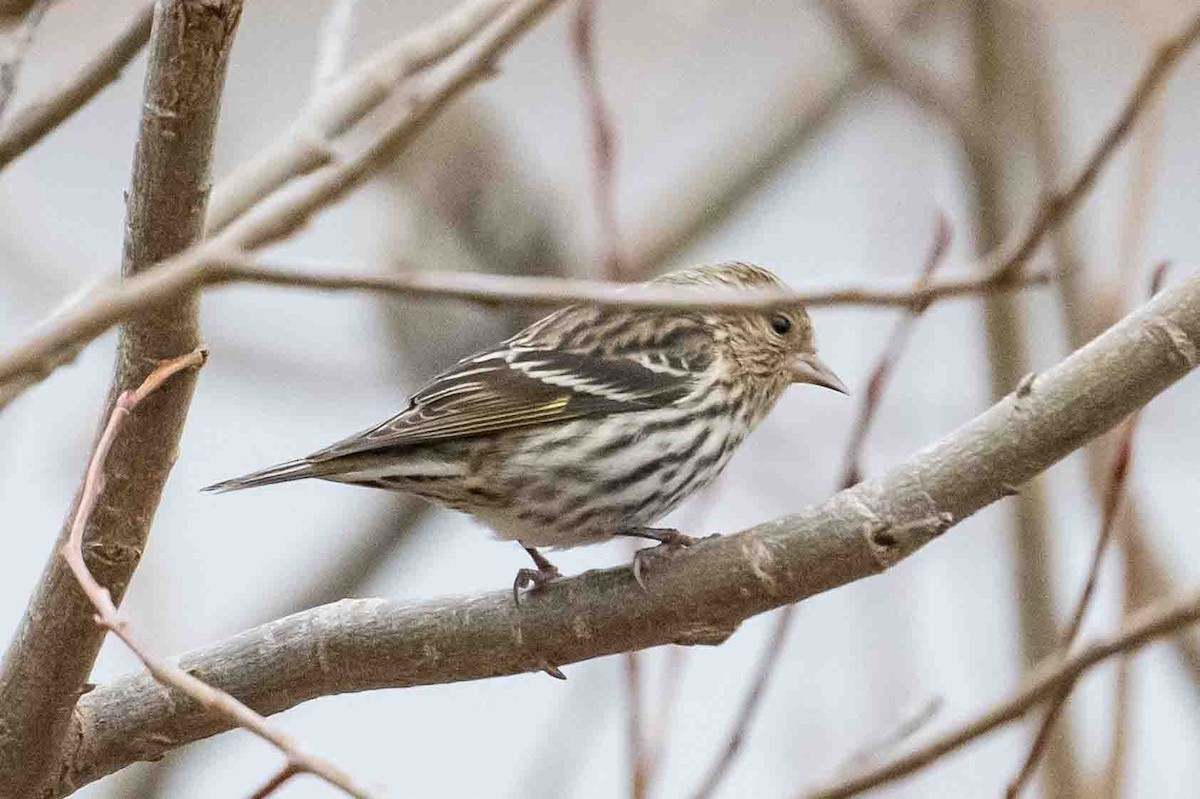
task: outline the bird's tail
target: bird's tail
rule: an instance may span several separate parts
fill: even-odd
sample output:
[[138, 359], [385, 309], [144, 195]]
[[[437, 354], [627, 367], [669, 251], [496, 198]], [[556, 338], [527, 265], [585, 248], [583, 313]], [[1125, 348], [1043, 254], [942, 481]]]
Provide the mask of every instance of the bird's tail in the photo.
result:
[[297, 459], [204, 487], [201, 491], [209, 493], [220, 493], [303, 479], [318, 477], [326, 474], [328, 470], [321, 468], [321, 464], [304, 459]]

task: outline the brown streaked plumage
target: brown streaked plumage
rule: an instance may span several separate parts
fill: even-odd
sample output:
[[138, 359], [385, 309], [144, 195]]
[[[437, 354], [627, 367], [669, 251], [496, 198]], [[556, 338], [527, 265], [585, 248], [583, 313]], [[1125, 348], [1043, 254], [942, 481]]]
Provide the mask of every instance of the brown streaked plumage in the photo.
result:
[[[626, 534], [678, 542], [681, 537], [648, 526], [719, 474], [738, 445], [774, 405], [789, 384], [799, 381], [845, 391], [840, 381], [816, 356], [811, 323], [802, 305], [771, 312], [689, 312], [571, 306], [542, 319], [496, 347], [465, 358], [421, 388], [401, 414], [306, 457], [208, 487], [208, 491], [227, 491], [311, 477], [407, 492], [471, 514], [490, 525], [500, 537], [520, 541], [534, 556], [539, 570], [520, 574], [517, 581], [537, 584], [557, 573], [531, 547], [572, 547]], [[654, 284], [687, 287], [782, 287], [771, 272], [750, 264], [735, 263], [682, 270], [656, 279]]]

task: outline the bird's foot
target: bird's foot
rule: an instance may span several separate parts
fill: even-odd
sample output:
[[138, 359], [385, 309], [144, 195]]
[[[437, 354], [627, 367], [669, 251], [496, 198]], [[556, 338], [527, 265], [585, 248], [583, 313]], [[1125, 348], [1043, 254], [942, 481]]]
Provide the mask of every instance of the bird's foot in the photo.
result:
[[620, 531], [618, 535], [641, 538], [658, 542], [658, 546], [643, 548], [634, 553], [632, 564], [633, 577], [643, 590], [648, 590], [644, 578], [648, 558], [664, 556], [693, 545], [697, 540], [674, 529], [641, 527]]
[[533, 560], [537, 568], [533, 569], [525, 568], [518, 571], [513, 584], [514, 605], [520, 606], [520, 595], [523, 590], [534, 591], [561, 577], [560, 571], [534, 548], [530, 547], [524, 547]]

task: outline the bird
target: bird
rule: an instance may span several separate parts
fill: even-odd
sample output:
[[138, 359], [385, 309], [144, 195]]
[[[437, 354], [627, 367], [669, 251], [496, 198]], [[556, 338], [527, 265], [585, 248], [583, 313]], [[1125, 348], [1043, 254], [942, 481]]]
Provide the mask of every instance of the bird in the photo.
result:
[[[845, 385], [817, 355], [812, 323], [802, 303], [763, 310], [663, 309], [575, 304], [548, 315], [494, 347], [463, 358], [418, 389], [401, 413], [312, 454], [206, 487], [203, 491], [223, 492], [311, 478], [407, 493], [474, 516], [503, 539], [517, 541], [533, 560], [535, 569], [520, 569], [513, 584], [514, 599], [562, 576], [538, 548], [564, 549], [625, 536], [658, 541], [660, 551], [689, 546], [693, 538], [652, 524], [719, 475], [737, 448], [793, 383], [810, 384], [849, 394]], [[649, 285], [683, 289], [788, 289], [770, 270], [750, 263], [733, 262], [680, 269], [649, 281]], [[633, 559], [634, 576], [644, 588], [642, 549]]]

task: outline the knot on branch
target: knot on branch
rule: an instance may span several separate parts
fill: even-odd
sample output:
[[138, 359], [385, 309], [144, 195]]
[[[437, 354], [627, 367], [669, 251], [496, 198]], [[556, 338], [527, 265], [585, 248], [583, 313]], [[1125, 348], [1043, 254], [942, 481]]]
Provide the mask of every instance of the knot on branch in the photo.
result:
[[730, 622], [726, 624], [714, 622], [698, 622], [678, 630], [671, 643], [684, 646], [701, 645], [716, 646], [725, 642], [736, 630], [739, 622]]
[[1155, 317], [1148, 320], [1147, 329], [1150, 336], [1160, 335], [1169, 346], [1167, 353], [1168, 357], [1177, 367], [1188, 370], [1200, 365], [1200, 355], [1196, 344], [1181, 327], [1171, 320], [1165, 317]]

